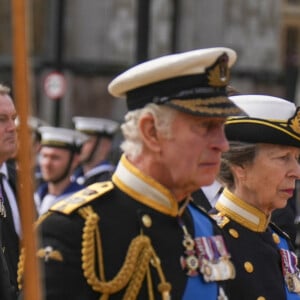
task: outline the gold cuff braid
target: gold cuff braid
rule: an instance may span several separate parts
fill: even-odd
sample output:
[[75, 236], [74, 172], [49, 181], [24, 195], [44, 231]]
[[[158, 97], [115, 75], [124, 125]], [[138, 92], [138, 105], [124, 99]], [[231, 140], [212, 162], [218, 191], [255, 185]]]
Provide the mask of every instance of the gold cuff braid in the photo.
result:
[[[98, 225], [99, 217], [93, 210], [91, 206], [80, 208], [78, 212], [85, 220], [85, 224], [83, 229], [82, 242], [82, 267], [85, 278], [93, 290], [102, 294], [100, 300], [107, 300], [111, 294], [118, 292], [127, 286], [123, 299], [129, 300], [136, 299], [144, 279], [146, 275], [149, 276], [150, 272], [147, 272], [149, 268], [150, 264], [156, 268], [160, 281], [158, 289], [161, 294], [163, 299], [168, 299], [170, 294], [171, 286], [166, 280], [157, 255], [151, 244], [150, 238], [141, 234], [132, 240], [129, 246], [127, 254], [123, 265], [119, 271], [113, 279], [109, 281], [105, 281], [104, 272], [104, 266], [100, 230]], [[100, 278], [98, 278], [95, 269], [95, 255], [98, 255], [97, 260], [99, 263], [99, 270]], [[150, 284], [148, 288], [152, 289]], [[148, 283], [150, 282], [148, 278]]]

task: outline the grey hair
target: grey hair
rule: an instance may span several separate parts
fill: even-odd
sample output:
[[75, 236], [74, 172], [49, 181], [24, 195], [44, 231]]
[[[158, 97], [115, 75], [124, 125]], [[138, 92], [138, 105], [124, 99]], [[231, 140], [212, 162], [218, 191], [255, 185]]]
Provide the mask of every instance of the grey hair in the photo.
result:
[[137, 156], [141, 154], [143, 147], [142, 139], [141, 139], [138, 125], [141, 118], [146, 115], [152, 115], [154, 119], [156, 129], [167, 138], [171, 138], [171, 125], [177, 111], [169, 107], [150, 103], [145, 106], [144, 108], [135, 110], [127, 113], [125, 116], [125, 122], [121, 125], [121, 129], [124, 137], [124, 140], [121, 145], [121, 149], [123, 150], [124, 154], [132, 159], [136, 158]]
[[231, 190], [235, 187], [234, 177], [231, 168], [232, 165], [238, 166], [242, 166], [251, 164], [256, 156], [258, 149], [258, 144], [247, 143], [243, 142], [233, 141], [229, 143], [230, 149], [226, 152], [222, 153], [221, 164], [220, 170], [217, 178]]

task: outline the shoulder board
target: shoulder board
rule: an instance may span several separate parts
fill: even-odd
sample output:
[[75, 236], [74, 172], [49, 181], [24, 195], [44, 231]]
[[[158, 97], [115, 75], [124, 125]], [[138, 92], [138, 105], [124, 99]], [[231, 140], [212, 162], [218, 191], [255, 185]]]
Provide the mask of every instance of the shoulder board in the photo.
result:
[[79, 191], [64, 199], [53, 205], [50, 209], [51, 212], [59, 212], [63, 214], [69, 215], [75, 211], [79, 208], [89, 203], [108, 192], [112, 190], [114, 186], [111, 181], [101, 182], [95, 183]]

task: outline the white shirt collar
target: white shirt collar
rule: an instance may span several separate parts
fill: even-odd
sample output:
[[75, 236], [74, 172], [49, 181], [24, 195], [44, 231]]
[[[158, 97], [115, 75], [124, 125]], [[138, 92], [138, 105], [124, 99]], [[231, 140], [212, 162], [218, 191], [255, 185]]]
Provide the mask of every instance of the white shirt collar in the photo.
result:
[[219, 192], [222, 186], [220, 182], [216, 180], [210, 185], [206, 186], [204, 186], [201, 188], [206, 197], [210, 203], [212, 207], [214, 207], [217, 200], [219, 196]]
[[4, 161], [4, 164], [3, 162], [0, 168], [0, 173], [3, 174], [7, 179], [8, 177], [8, 172], [7, 165]]

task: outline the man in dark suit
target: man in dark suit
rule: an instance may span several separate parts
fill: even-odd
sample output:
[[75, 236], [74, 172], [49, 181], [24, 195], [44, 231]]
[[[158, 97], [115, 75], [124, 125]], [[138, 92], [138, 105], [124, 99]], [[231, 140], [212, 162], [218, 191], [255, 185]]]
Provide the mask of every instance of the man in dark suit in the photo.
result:
[[16, 200], [15, 186], [11, 184], [15, 181], [15, 170], [14, 166], [7, 162], [17, 152], [17, 137], [15, 121], [17, 114], [12, 99], [9, 94], [10, 90], [8, 87], [0, 84], [0, 175], [0, 233], [0, 243], [2, 251], [0, 251], [0, 299], [8, 300], [17, 298], [17, 266], [19, 254], [19, 238], [21, 234], [20, 221], [18, 207]]

